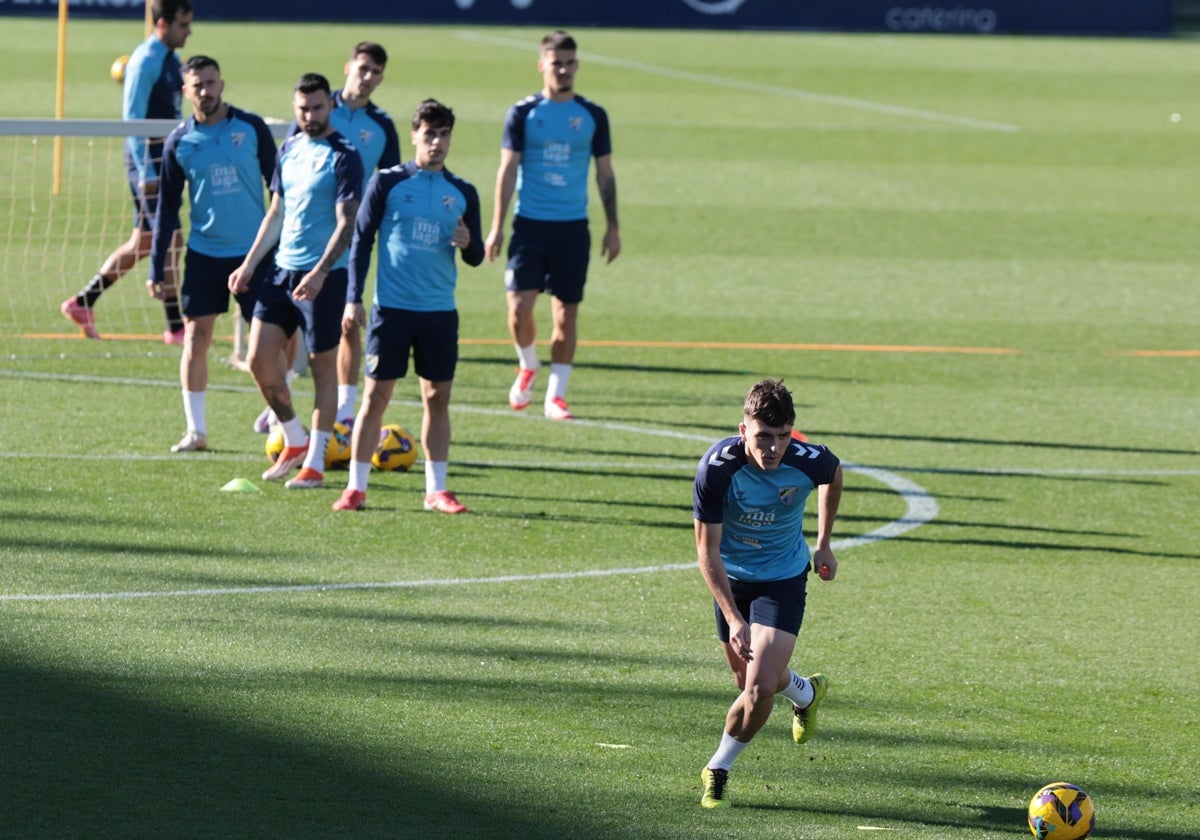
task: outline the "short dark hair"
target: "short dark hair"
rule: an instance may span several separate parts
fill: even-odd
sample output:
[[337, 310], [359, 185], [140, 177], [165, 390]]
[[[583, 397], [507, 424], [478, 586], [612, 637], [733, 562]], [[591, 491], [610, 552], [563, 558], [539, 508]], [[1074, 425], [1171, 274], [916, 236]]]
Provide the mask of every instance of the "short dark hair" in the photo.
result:
[[455, 122], [454, 112], [448, 107], [435, 99], [427, 98], [420, 103], [412, 117], [412, 130], [418, 130], [423, 123], [432, 128], [446, 128], [453, 129]]
[[155, 0], [151, 7], [151, 15], [154, 22], [164, 19], [169, 23], [174, 22], [180, 13], [189, 13], [193, 12], [192, 0]]
[[781, 380], [764, 379], [754, 385], [747, 394], [744, 405], [744, 415], [772, 427], [781, 427], [794, 425], [796, 416], [792, 396]]
[[562, 50], [568, 50], [573, 51], [577, 50], [577, 45], [572, 35], [564, 30], [557, 30], [550, 33], [543, 38], [541, 42], [540, 48], [542, 52]]
[[320, 74], [316, 73], [306, 73], [300, 77], [294, 88], [294, 92], [308, 94], [313, 93], [318, 91], [322, 91], [328, 95], [331, 94], [331, 88], [327, 78]]
[[363, 41], [355, 45], [350, 55], [351, 60], [362, 54], [366, 54], [376, 63], [382, 67], [386, 67], [388, 56], [384, 47], [377, 43], [373, 42]]
[[182, 69], [183, 74], [192, 73], [197, 73], [209, 67], [214, 68], [220, 75], [220, 67], [217, 61], [213, 58], [203, 55], [195, 55], [188, 59]]

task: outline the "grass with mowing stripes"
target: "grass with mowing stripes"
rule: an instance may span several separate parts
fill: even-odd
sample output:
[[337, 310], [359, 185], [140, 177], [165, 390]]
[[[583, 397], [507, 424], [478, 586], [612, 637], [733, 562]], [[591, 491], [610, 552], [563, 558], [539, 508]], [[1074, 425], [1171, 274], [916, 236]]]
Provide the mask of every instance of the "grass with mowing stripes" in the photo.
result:
[[[593, 264], [570, 399], [582, 423], [557, 425], [504, 407], [512, 372], [497, 265], [460, 271], [463, 346], [455, 391], [451, 486], [473, 511], [462, 518], [422, 513], [420, 472], [374, 476], [364, 514], [332, 513], [336, 490], [292, 493], [260, 481], [263, 439], [248, 430], [260, 403], [246, 375], [212, 364], [209, 453], [168, 455], [182, 428], [176, 351], [139, 341], [105, 343], [109, 358], [81, 352], [77, 340], [6, 338], [0, 372], [0, 781], [3, 837], [210, 837], [847, 838], [881, 826], [907, 837], [984, 840], [1024, 836], [1024, 805], [1044, 782], [1070, 780], [1096, 799], [1098, 839], [1189, 840], [1199, 833], [1195, 607], [1200, 589], [1197, 358], [1131, 356], [1132, 351], [1196, 351], [1197, 182], [1194, 48], [1177, 41], [949, 38], [593, 30], [581, 32], [580, 90], [610, 110], [626, 252], [612, 266]], [[784, 376], [796, 393], [802, 429], [850, 463], [880, 467], [929, 491], [939, 515], [898, 538], [844, 549], [836, 583], [814, 584], [794, 666], [833, 677], [817, 736], [795, 748], [783, 704], [731, 773], [732, 812], [701, 812], [699, 777], [735, 691], [714, 641], [710, 602], [692, 562], [690, 474], [706, 444], [734, 428], [747, 386], [761, 376]], [[313, 68], [336, 75], [348, 46], [369, 34], [393, 54], [378, 101], [401, 119], [427, 94], [449, 103], [459, 116], [450, 167], [480, 187], [486, 219], [504, 109], [536, 86], [533, 30], [209, 24], [200, 17], [187, 51], [220, 59], [234, 104], [284, 118], [294, 77]], [[67, 114], [110, 117], [118, 110], [107, 64], [138, 41], [140, 24], [72, 22]], [[9, 115], [48, 116], [53, 92], [53, 21], [11, 19], [0, 34]], [[837, 536], [863, 536], [906, 516], [909, 500], [867, 473], [850, 471]], [[0, 293], [29, 330], [63, 332], [62, 318], [39, 298], [44, 278], [2, 276]], [[1011, 349], [1005, 355], [784, 349], [796, 345], [869, 345]], [[415, 430], [421, 417], [413, 382], [400, 383], [389, 419]], [[255, 480], [258, 494], [219, 492], [235, 476]]]

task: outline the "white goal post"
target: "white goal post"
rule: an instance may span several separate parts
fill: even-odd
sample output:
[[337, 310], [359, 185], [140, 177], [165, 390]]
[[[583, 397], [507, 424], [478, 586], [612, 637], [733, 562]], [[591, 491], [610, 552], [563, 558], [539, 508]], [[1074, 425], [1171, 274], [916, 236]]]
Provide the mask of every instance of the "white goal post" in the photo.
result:
[[[133, 224], [133, 206], [123, 164], [124, 141], [127, 136], [163, 137], [179, 123], [174, 120], [109, 120], [0, 118], [0, 327], [0, 354], [11, 358], [74, 355], [108, 356], [137, 351], [134, 342], [151, 341], [162, 347], [163, 307], [147, 294], [148, 261], [141, 262], [98, 300], [94, 313], [103, 341], [83, 339], [77, 327], [60, 313], [61, 302], [80, 291], [115, 247], [129, 239]], [[232, 348], [225, 361], [240, 367], [245, 354], [245, 323], [231, 306]], [[286, 134], [287, 124], [270, 125], [277, 140]], [[183, 222], [186, 233], [188, 207], [184, 203]]]

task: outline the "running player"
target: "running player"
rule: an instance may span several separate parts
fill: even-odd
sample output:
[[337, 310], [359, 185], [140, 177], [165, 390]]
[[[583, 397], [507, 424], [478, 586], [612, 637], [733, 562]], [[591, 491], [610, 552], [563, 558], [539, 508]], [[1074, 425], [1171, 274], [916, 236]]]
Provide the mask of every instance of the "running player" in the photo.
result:
[[[727, 713], [720, 745], [700, 774], [705, 789], [700, 804], [706, 808], [729, 807], [726, 788], [730, 767], [770, 716], [777, 693], [793, 702], [792, 735], [795, 743], [804, 743], [815, 729], [817, 709], [829, 685], [824, 675], [798, 676], [789, 667], [804, 613], [810, 564], [824, 581], [834, 579], [838, 567], [830, 542], [844, 482], [839, 460], [825, 447], [798, 441], [791, 436], [796, 414], [792, 397], [781, 381], [762, 380], [748, 392], [738, 435], [716, 442], [699, 461], [694, 488], [694, 523], [699, 568], [714, 600], [718, 636], [740, 692]], [[811, 553], [802, 531], [806, 499], [814, 489], [818, 492], [816, 548]]]

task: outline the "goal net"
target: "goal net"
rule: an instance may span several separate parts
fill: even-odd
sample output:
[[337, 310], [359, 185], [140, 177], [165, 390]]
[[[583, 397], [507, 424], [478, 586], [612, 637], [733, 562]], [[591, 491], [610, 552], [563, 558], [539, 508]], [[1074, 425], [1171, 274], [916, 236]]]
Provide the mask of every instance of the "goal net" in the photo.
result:
[[[77, 325], [59, 311], [64, 301], [81, 291], [113, 250], [129, 239], [133, 229], [133, 205], [123, 160], [125, 136], [166, 136], [177, 121], [66, 120], [0, 119], [0, 322], [0, 357], [13, 361], [69, 355], [116, 356], [145, 352], [151, 346], [162, 348], [166, 321], [163, 304], [148, 294], [149, 258], [144, 259], [101, 295], [93, 310], [101, 340], [86, 339]], [[233, 306], [224, 326], [219, 322], [215, 354], [236, 361], [243, 353], [244, 327]], [[185, 237], [188, 224], [185, 199], [182, 220]], [[271, 126], [279, 137], [285, 126]]]

